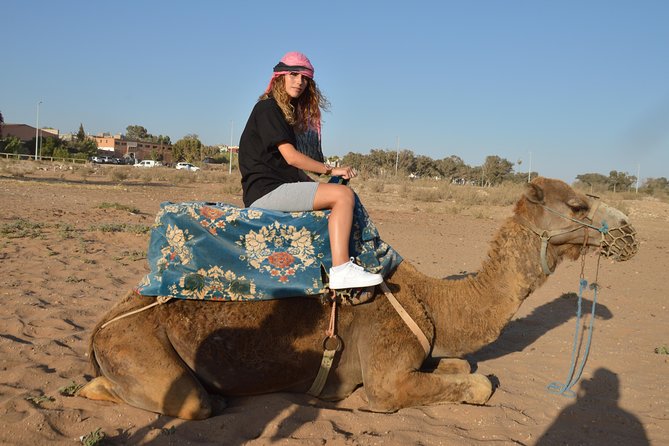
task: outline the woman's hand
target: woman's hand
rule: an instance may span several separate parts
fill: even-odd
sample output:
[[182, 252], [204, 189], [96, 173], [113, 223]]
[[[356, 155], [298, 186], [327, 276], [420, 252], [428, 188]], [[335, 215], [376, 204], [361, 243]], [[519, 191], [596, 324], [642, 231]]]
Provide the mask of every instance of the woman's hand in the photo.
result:
[[347, 180], [351, 179], [357, 176], [357, 172], [351, 167], [347, 166], [343, 166], [341, 167], [336, 167], [332, 168], [332, 176], [339, 176]]

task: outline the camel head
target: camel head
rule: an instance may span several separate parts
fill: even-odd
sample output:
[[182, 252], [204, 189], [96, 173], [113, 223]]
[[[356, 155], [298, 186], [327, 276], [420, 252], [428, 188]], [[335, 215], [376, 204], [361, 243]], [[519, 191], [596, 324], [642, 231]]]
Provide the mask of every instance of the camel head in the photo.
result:
[[524, 195], [516, 205], [515, 213], [519, 223], [536, 233], [542, 239], [542, 264], [544, 271], [548, 274], [545, 258], [547, 246], [554, 248], [558, 256], [577, 260], [584, 247], [590, 251], [599, 250], [600, 254], [618, 261], [628, 260], [638, 252], [638, 243], [635, 230], [629, 223], [628, 217], [620, 211], [601, 202], [598, 197], [581, 194], [560, 180], [539, 177], [529, 183]]

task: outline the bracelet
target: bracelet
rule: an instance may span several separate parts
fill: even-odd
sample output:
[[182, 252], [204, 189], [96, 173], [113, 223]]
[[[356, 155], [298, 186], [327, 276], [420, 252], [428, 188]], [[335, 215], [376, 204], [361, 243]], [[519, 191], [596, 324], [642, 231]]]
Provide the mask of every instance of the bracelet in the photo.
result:
[[332, 166], [330, 166], [326, 164], [323, 165], [327, 168], [326, 169], [325, 175], [331, 176], [330, 175], [332, 174], [332, 170], [333, 170]]

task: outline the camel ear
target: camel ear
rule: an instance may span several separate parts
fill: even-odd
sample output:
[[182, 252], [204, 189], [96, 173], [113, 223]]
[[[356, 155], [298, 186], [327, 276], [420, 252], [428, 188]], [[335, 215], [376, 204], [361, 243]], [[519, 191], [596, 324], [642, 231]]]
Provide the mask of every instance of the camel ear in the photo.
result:
[[530, 202], [537, 203], [544, 203], [544, 196], [543, 189], [534, 183], [528, 183], [525, 192], [525, 196]]

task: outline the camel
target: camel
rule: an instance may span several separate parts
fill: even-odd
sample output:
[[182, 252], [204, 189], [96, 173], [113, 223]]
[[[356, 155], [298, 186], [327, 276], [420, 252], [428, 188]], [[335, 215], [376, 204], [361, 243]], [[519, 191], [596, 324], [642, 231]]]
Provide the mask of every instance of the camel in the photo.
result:
[[[539, 287], [562, 260], [577, 260], [582, 253], [597, 251], [622, 261], [632, 257], [637, 250], [636, 233], [623, 213], [575, 190], [557, 179], [534, 178], [515, 206], [514, 214], [505, 221], [492, 241], [488, 254], [478, 273], [453, 281], [426, 276], [405, 260], [386, 279], [387, 287], [429, 341], [429, 354], [381, 291], [371, 301], [357, 305], [339, 306], [335, 327], [342, 344], [318, 398], [330, 401], [344, 399], [360, 386], [364, 386], [368, 411], [393, 412], [406, 407], [448, 403], [485, 404], [494, 392], [489, 377], [472, 372], [470, 364], [463, 357], [496, 340], [526, 298]], [[124, 403], [154, 412], [184, 419], [203, 419], [211, 416], [221, 398], [276, 392], [307, 392], [318, 373], [331, 309], [316, 298], [303, 296], [258, 302], [206, 302], [190, 300], [174, 300], [105, 325], [112, 319], [157, 301], [131, 291], [110, 310], [92, 331], [89, 355], [97, 376], [82, 388], [78, 395], [91, 399]], [[432, 372], [421, 368], [429, 355], [440, 360]]]

